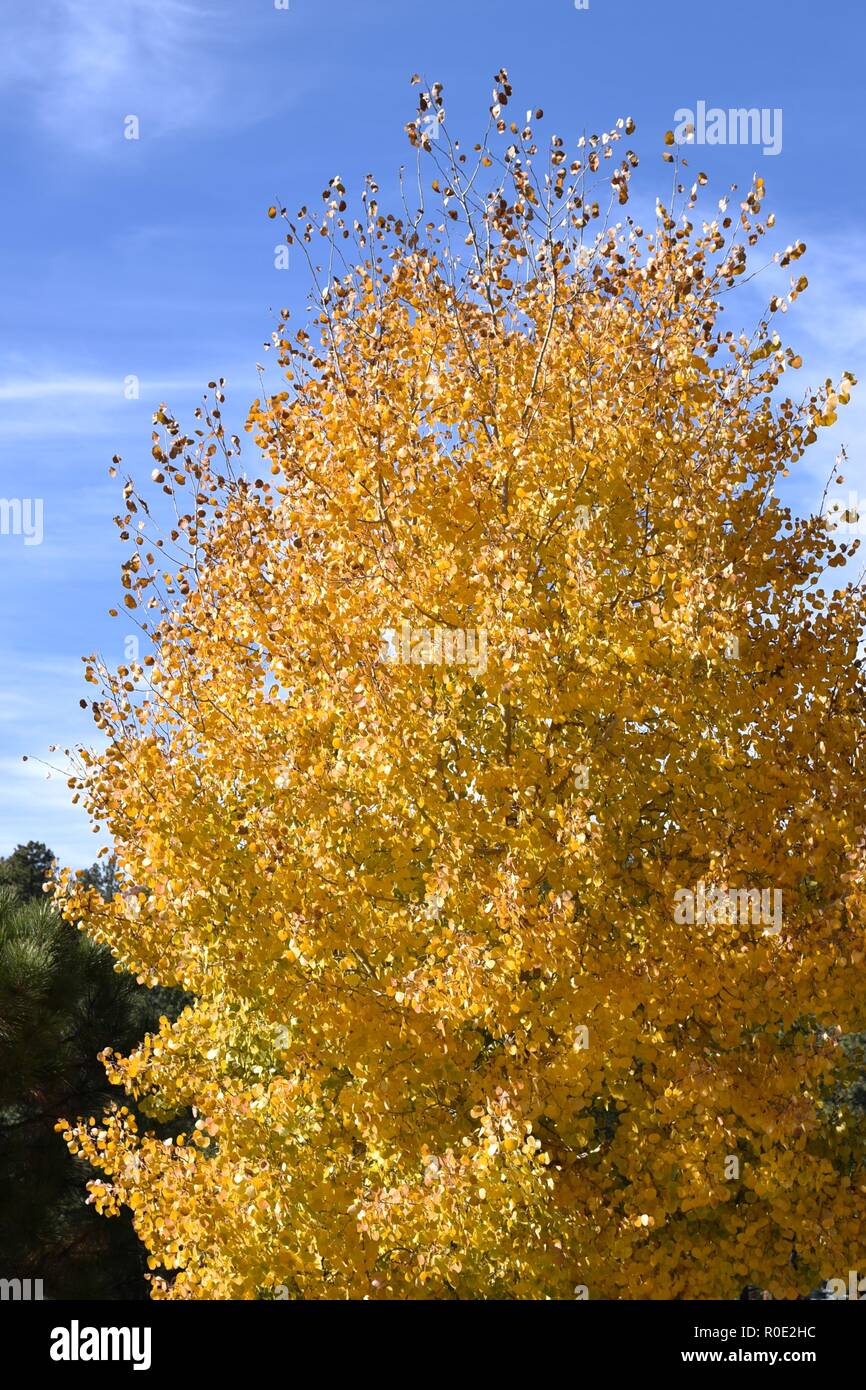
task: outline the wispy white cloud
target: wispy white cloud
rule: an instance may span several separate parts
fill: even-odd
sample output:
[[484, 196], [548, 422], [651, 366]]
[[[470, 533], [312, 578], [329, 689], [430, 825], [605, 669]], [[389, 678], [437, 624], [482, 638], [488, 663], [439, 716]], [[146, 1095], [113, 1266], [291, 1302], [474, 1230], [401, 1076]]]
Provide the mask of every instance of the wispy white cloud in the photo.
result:
[[31, 104], [43, 129], [61, 142], [98, 148], [123, 141], [123, 120], [129, 114], [140, 117], [142, 136], [195, 126], [204, 118], [221, 90], [223, 74], [203, 36], [211, 36], [220, 16], [207, 6], [182, 0], [44, 0], [39, 6], [4, 7], [0, 20], [0, 79], [7, 91], [16, 90]]
[[62, 750], [80, 743], [93, 744], [94, 729], [88, 714], [80, 709], [78, 701], [84, 686], [82, 662], [70, 655], [22, 651], [13, 647], [0, 650], [0, 662], [5, 676], [0, 709], [0, 730], [4, 752], [0, 760], [0, 855], [9, 853], [15, 845], [33, 839], [47, 843], [63, 862], [79, 866], [92, 862], [99, 844], [80, 808], [73, 807], [67, 781], [67, 761]]
[[[93, 397], [125, 399], [125, 380], [91, 377], [60, 377], [45, 379], [20, 379], [0, 383], [0, 401], [21, 401], [67, 397]], [[203, 377], [158, 381], [138, 380], [139, 395], [153, 395], [162, 391], [196, 389], [204, 384]]]
[[806, 291], [777, 330], [803, 355], [800, 389], [820, 387], [827, 378], [837, 385], [844, 371], [853, 372], [860, 384], [855, 388], [849, 404], [840, 409], [837, 424], [830, 430], [819, 432], [819, 443], [806, 453], [803, 463], [805, 489], [814, 493], [814, 505], [819, 503], [833, 460], [844, 444], [848, 458], [842, 469], [847, 484], [842, 495], [847, 502], [848, 488], [854, 489], [860, 498], [866, 496], [866, 269], [856, 252], [856, 235], [818, 233], [811, 237], [807, 231], [803, 235], [808, 251], [794, 269], [797, 275], [805, 273], [809, 283]]
[[857, 249], [857, 233], [851, 237], [818, 235], [812, 242], [807, 236], [807, 253], [800, 265], [804, 268], [811, 285], [803, 301], [802, 326], [816, 347], [833, 356], [837, 376], [846, 367], [855, 367], [847, 359], [853, 352], [863, 361], [866, 354], [866, 267]]
[[3, 787], [3, 796], [0, 800], [0, 855], [8, 854], [18, 844], [34, 840], [44, 842], [54, 851], [61, 863], [74, 867], [85, 867], [95, 859], [98, 848], [105, 843], [105, 835], [97, 837], [89, 826], [85, 813], [72, 805], [70, 792], [62, 769], [53, 771], [41, 763], [4, 758], [0, 762], [0, 783]]
[[[11, 440], [54, 437], [111, 436], [118, 442], [125, 426], [133, 421], [142, 441], [146, 438], [151, 413], [161, 401], [182, 407], [203, 394], [214, 373], [206, 366], [169, 376], [107, 375], [97, 372], [89, 374], [67, 374], [46, 363], [28, 369], [27, 364], [16, 364], [14, 376], [0, 376], [0, 437]], [[257, 391], [257, 380], [248, 368], [232, 373], [232, 379], [242, 396]]]

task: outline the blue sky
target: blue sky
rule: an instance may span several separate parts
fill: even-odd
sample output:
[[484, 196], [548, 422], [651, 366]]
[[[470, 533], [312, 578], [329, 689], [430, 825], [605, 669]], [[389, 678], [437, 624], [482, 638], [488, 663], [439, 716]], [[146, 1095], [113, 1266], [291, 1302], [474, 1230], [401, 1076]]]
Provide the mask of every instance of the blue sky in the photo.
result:
[[[43, 499], [43, 543], [27, 545], [23, 535], [0, 534], [0, 854], [31, 838], [46, 840], [66, 864], [89, 864], [100, 842], [69, 802], [64, 780], [21, 756], [49, 758], [48, 745], [91, 741], [91, 724], [79, 707], [81, 655], [99, 649], [112, 664], [123, 662], [124, 623], [106, 616], [115, 599], [121, 551], [112, 522], [120, 497], [106, 470], [115, 451], [138, 479], [148, 475], [152, 409], [163, 399], [186, 421], [208, 379], [227, 377], [229, 418], [237, 428], [257, 390], [255, 368], [279, 307], [302, 311], [306, 286], [299, 255], [285, 271], [274, 268], [275, 226], [265, 217], [268, 204], [315, 204], [329, 177], [339, 172], [350, 191], [372, 170], [380, 179], [382, 205], [409, 150], [401, 127], [414, 113], [413, 71], [444, 83], [449, 124], [470, 142], [482, 131], [495, 70], [510, 70], [516, 111], [543, 105], [546, 129], [570, 139], [632, 114], [642, 163], [631, 185], [639, 207], [667, 193], [671, 179], [658, 150], [680, 107], [752, 107], [782, 110], [782, 150], [774, 156], [753, 145], [710, 145], [687, 152], [691, 170], [706, 169], [716, 196], [761, 172], [782, 244], [803, 238], [810, 288], [787, 315], [787, 336], [804, 358], [803, 384], [850, 372], [866, 378], [866, 275], [862, 247], [866, 192], [861, 173], [861, 100], [866, 11], [859, 0], [749, 0], [711, 7], [684, 0], [591, 0], [583, 11], [570, 0], [368, 0], [187, 0], [31, 0], [0, 13], [0, 100], [4, 200], [0, 298], [0, 498]], [[817, 506], [836, 447], [847, 445], [846, 487], [866, 496], [862, 390], [841, 416], [833, 438], [789, 486], [802, 510]], [[756, 310], [769, 296], [769, 277], [751, 293]], [[129, 115], [139, 119], [139, 139], [123, 138]], [[135, 375], [140, 398], [126, 399], [123, 383]]]

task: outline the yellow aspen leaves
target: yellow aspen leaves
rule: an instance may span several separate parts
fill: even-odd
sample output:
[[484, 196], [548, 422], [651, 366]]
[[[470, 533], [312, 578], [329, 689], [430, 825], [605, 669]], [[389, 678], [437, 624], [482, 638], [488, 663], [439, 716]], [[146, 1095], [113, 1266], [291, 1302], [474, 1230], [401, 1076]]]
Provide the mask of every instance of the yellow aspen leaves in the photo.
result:
[[[251, 406], [243, 455], [223, 423], [224, 383], [216, 380], [188, 429], [163, 406], [154, 425], [159, 466], [145, 492], [123, 485], [124, 609], [135, 609], [147, 658], [116, 673], [89, 658], [98, 744], [77, 762], [72, 788], [116, 846], [124, 887], [108, 904], [67, 872], [56, 884], [61, 908], [143, 983], [182, 986], [187, 1005], [126, 1056], [105, 1053], [106, 1072], [141, 1108], [61, 1122], [65, 1142], [93, 1165], [92, 1203], [106, 1215], [127, 1207], [147, 1252], [154, 1298], [573, 1298], [736, 1298], [747, 1281], [786, 1297], [853, 1268], [866, 1246], [863, 1116], [848, 1101], [859, 1060], [851, 1038], [866, 1027], [866, 701], [859, 663], [865, 598], [835, 565], [851, 548], [822, 518], [794, 518], [772, 486], [849, 397], [853, 379], [785, 400], [780, 385], [792, 357], [768, 315], [739, 337], [731, 289], [759, 223], [760, 180], [744, 204], [739, 248], [721, 237], [705, 176], [643, 228], [624, 209], [637, 163], [629, 120], [569, 155], [537, 111], [525, 125], [495, 116], [490, 136], [467, 161], [443, 134], [444, 94], [434, 84], [407, 126], [426, 203], [423, 216], [387, 209], [370, 177], [354, 210], [338, 177], [328, 184], [319, 217], [282, 211], [317, 280], [309, 321], [273, 336], [284, 379]], [[506, 108], [512, 88], [498, 73], [494, 105]], [[615, 190], [618, 222], [603, 221]]]

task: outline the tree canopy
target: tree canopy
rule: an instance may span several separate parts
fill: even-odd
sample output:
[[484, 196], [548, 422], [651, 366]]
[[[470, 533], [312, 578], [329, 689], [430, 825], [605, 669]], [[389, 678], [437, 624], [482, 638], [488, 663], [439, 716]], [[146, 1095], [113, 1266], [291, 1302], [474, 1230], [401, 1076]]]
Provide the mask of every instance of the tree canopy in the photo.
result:
[[[127, 1054], [107, 1053], [108, 1074], [157, 1121], [190, 1109], [167, 1143], [120, 1106], [97, 1120], [69, 1115], [65, 1139], [99, 1169], [91, 1190], [100, 1211], [129, 1210], [148, 1252], [155, 1297], [574, 1297], [736, 1298], [749, 1283], [786, 1298], [855, 1266], [866, 1235], [862, 1122], [843, 1100], [860, 1064], [842, 1038], [865, 1028], [863, 591], [831, 575], [850, 553], [821, 516], [794, 517], [774, 489], [848, 399], [853, 379], [788, 395], [801, 361], [775, 327], [806, 284], [797, 266], [752, 333], [731, 326], [731, 295], [772, 224], [760, 178], [738, 199], [703, 211], [705, 176], [667, 158], [675, 187], [649, 220], [630, 215], [630, 120], [570, 151], [509, 114], [509, 79], [500, 72], [484, 140], [464, 150], [447, 131], [441, 86], [423, 90], [410, 128], [421, 206], [385, 213], [371, 177], [354, 221], [339, 178], [328, 184], [320, 217], [271, 208], [309, 260], [315, 288], [311, 322], [291, 333], [285, 310], [273, 339], [287, 387], [254, 402], [247, 426], [264, 458], [263, 478], [242, 472], [217, 383], [189, 434], [163, 406], [153, 422], [154, 496], [125, 483], [123, 605], [153, 644], [145, 661], [113, 672], [90, 660], [94, 715], [106, 747], [82, 754], [74, 789], [114, 842], [124, 886], [109, 903], [67, 874], [58, 886], [64, 911], [142, 981], [183, 986], [194, 1002]], [[159, 488], [178, 510], [167, 537], [155, 533]], [[786, 270], [806, 249], [797, 241], [776, 258]]]
[[42, 842], [31, 841], [24, 845], [17, 845], [10, 855], [0, 859], [0, 887], [11, 887], [18, 896], [24, 899], [31, 899], [41, 896], [45, 884], [50, 880], [54, 861], [54, 857], [50, 849]]

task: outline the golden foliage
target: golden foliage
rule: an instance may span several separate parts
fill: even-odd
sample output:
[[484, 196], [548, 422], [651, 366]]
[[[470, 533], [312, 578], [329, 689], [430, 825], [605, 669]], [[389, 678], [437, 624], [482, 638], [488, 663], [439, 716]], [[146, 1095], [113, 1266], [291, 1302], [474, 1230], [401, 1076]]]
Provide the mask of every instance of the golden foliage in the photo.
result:
[[[852, 1266], [866, 1238], [862, 1134], [833, 1098], [851, 1071], [839, 1034], [864, 1028], [864, 687], [857, 658], [864, 603], [859, 587], [824, 588], [825, 571], [846, 558], [822, 517], [794, 520], [772, 489], [847, 399], [852, 378], [793, 402], [777, 388], [799, 361], [770, 324], [805, 285], [795, 278], [750, 338], [722, 326], [722, 305], [764, 230], [759, 179], [736, 210], [696, 220], [703, 175], [648, 227], [604, 220], [601, 205], [627, 203], [635, 154], [615, 155], [631, 120], [567, 153], [505, 118], [509, 79], [500, 72], [488, 138], [465, 155], [446, 131], [441, 86], [423, 92], [409, 135], [420, 162], [418, 215], [385, 216], [369, 179], [359, 222], [345, 221], [345, 188], [332, 180], [321, 218], [279, 216], [310, 260], [318, 295], [311, 328], [273, 334], [287, 388], [254, 403], [248, 425], [271, 470], [265, 479], [239, 476], [217, 383], [191, 436], [162, 407], [154, 420], [155, 481], [178, 508], [169, 538], [149, 539], [155, 508], [126, 483], [124, 601], [152, 642], [152, 656], [115, 674], [89, 662], [104, 749], [83, 753], [75, 790], [113, 837], [129, 887], [108, 905], [63, 876], [63, 908], [143, 981], [183, 985], [196, 1002], [107, 1071], [158, 1120], [186, 1114], [172, 1139], [142, 1133], [124, 1109], [65, 1128], [66, 1140], [100, 1169], [92, 1197], [109, 1214], [127, 1205], [150, 1255], [155, 1297], [573, 1297], [734, 1297], [749, 1281], [788, 1297]], [[677, 924], [674, 894], [699, 882], [782, 891], [784, 924]]]

